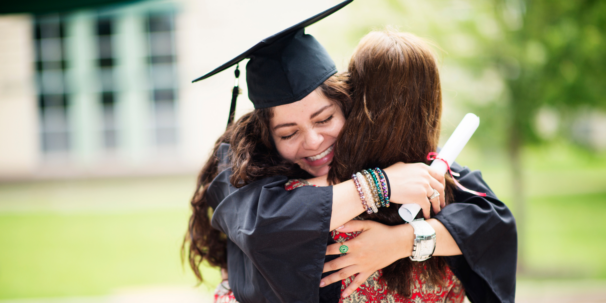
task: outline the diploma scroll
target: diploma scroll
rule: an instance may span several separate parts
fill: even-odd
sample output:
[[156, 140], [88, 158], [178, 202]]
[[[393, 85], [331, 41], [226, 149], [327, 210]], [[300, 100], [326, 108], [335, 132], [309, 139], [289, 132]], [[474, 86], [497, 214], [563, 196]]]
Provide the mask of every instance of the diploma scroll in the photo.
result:
[[[451, 165], [462, 150], [478, 127], [480, 122], [479, 117], [469, 112], [462, 120], [439, 153], [437, 157], [445, 160]], [[399, 210], [399, 215], [407, 222], [411, 222], [417, 215], [421, 208], [418, 204], [403, 204]], [[444, 162], [436, 159], [432, 163], [430, 167], [443, 175], [447, 172], [447, 167]]]

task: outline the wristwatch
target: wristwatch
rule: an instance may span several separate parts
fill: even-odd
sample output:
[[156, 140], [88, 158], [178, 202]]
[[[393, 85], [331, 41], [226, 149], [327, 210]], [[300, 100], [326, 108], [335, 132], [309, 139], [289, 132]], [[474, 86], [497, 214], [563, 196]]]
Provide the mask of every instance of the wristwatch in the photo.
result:
[[424, 261], [430, 258], [435, 251], [436, 241], [436, 235], [435, 231], [432, 226], [423, 219], [417, 219], [410, 222], [410, 224], [414, 230], [415, 237], [413, 245], [413, 249], [412, 254], [409, 258], [413, 261]]

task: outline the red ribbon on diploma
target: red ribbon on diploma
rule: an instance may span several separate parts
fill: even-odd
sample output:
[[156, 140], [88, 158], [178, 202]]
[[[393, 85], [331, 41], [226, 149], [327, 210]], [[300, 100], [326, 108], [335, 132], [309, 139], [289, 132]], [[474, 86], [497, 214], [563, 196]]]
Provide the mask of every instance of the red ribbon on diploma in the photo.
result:
[[478, 196], [485, 197], [487, 196], [486, 193], [483, 193], [471, 190], [467, 188], [462, 185], [455, 179], [452, 171], [448, 162], [444, 159], [440, 158], [436, 152], [429, 152], [427, 156], [427, 160], [431, 161], [435, 160], [439, 160], [445, 163], [445, 164], [452, 179], [458, 188], [464, 191]]

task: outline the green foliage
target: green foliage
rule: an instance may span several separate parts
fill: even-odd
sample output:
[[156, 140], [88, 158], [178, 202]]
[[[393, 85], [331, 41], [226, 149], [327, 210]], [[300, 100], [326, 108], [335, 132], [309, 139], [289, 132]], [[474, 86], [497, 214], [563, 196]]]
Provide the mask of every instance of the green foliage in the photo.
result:
[[[507, 34], [508, 45], [497, 52], [494, 61], [502, 66], [509, 91], [510, 125], [513, 129], [512, 136], [519, 136], [526, 142], [533, 141], [536, 137], [532, 124], [538, 109], [543, 106], [551, 106], [563, 111], [585, 106], [606, 108], [606, 86], [599, 84], [605, 76], [606, 58], [603, 53], [606, 44], [603, 38], [606, 31], [606, 3], [599, 1], [552, 1], [541, 0], [524, 2], [510, 1], [500, 1], [496, 7], [495, 16], [501, 15], [501, 25]], [[505, 13], [508, 9], [516, 11], [520, 16], [519, 25], [513, 25]], [[513, 65], [519, 66], [519, 72], [513, 73], [507, 71], [518, 69]]]
[[441, 59], [442, 85], [445, 105], [444, 118], [446, 132], [450, 132], [466, 112], [472, 111], [481, 115], [482, 126], [472, 140], [505, 147], [511, 145], [512, 139], [519, 140], [521, 145], [539, 141], [534, 124], [538, 110], [547, 106], [566, 116], [576, 109], [585, 107], [606, 109], [606, 86], [601, 83], [606, 77], [606, 57], [603, 53], [606, 45], [606, 1], [494, 0], [426, 1], [386, 0], [382, 1], [355, 1], [339, 15], [312, 27], [310, 31], [322, 41], [336, 57], [342, 69], [346, 69], [349, 57], [360, 39], [371, 30], [383, 30], [387, 25], [424, 37], [435, 45]]

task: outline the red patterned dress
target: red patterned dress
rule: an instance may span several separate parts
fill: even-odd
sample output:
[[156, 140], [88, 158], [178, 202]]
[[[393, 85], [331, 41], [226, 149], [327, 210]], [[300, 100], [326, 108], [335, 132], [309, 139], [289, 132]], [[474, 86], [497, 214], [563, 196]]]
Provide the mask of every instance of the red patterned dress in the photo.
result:
[[[384, 302], [395, 303], [416, 303], [429, 302], [452, 303], [459, 303], [464, 302], [465, 293], [461, 283], [447, 266], [445, 274], [445, 284], [442, 286], [429, 286], [417, 270], [413, 269], [413, 284], [411, 288], [411, 297], [406, 297], [389, 291], [385, 282], [381, 278], [382, 272], [380, 270], [371, 275], [356, 291], [346, 298], [341, 298], [340, 303]], [[238, 303], [230, 289], [229, 291], [220, 285], [215, 292], [215, 303]], [[332, 230], [331, 235], [336, 242], [344, 242], [354, 238], [360, 233], [339, 233]], [[293, 190], [299, 187], [311, 185], [304, 180], [295, 179], [297, 180], [291, 180], [285, 184], [286, 190]], [[352, 276], [342, 281], [341, 291], [345, 290], [347, 286], [353, 282], [356, 276]]]

